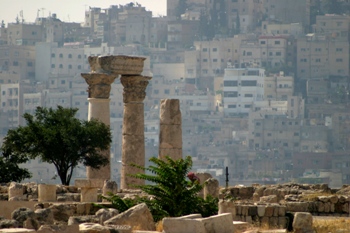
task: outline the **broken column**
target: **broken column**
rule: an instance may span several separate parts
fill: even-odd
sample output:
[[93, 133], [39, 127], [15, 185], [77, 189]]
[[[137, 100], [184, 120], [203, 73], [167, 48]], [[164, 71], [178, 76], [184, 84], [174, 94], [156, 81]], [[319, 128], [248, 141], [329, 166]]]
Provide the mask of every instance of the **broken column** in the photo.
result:
[[56, 185], [52, 184], [39, 184], [38, 187], [38, 201], [40, 202], [51, 201], [55, 201], [57, 200], [56, 193], [56, 189], [57, 189]]
[[75, 186], [81, 189], [81, 197], [80, 201], [83, 202], [97, 202], [98, 198], [98, 189], [103, 186], [103, 180], [99, 179], [87, 179], [89, 180], [83, 179], [76, 179], [75, 182]]
[[174, 160], [182, 159], [182, 129], [181, 122], [182, 124], [180, 106], [178, 99], [162, 99], [160, 105], [160, 122], [159, 145], [159, 153], [158, 157], [161, 158], [168, 156]]
[[121, 181], [121, 189], [135, 188], [134, 185], [140, 185], [144, 184], [144, 180], [138, 179], [128, 176], [130, 174], [143, 173], [143, 170], [130, 166], [130, 164], [135, 164], [144, 167], [145, 165], [145, 155], [144, 132], [144, 105], [143, 101], [146, 95], [146, 88], [151, 77], [149, 77], [138, 75], [122, 75], [120, 80], [124, 88], [123, 95], [124, 109], [122, 139], [122, 158]]

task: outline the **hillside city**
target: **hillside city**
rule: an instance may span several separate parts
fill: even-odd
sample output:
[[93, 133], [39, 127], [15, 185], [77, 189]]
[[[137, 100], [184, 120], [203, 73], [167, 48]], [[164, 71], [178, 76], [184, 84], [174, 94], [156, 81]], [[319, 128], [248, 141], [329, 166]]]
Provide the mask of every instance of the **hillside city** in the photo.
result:
[[[179, 99], [181, 104], [183, 141], [183, 155], [191, 155], [194, 162], [193, 171], [210, 173], [221, 182], [225, 183], [225, 168], [228, 167], [230, 184], [279, 183], [294, 181], [305, 183], [327, 183], [332, 187], [338, 187], [350, 182], [350, 108], [349, 103], [350, 4], [348, 0], [167, 0], [167, 15], [155, 17], [144, 7], [134, 2], [124, 5], [113, 5], [106, 9], [91, 5], [85, 12], [84, 22], [64, 22], [54, 13], [47, 17], [37, 16], [35, 22], [27, 22], [20, 16], [6, 26], [3, 21], [0, 28], [0, 136], [1, 142], [9, 130], [24, 124], [23, 113], [34, 113], [37, 106], [56, 108], [58, 106], [78, 108], [77, 118], [86, 120], [88, 114], [87, 85], [81, 74], [90, 70], [88, 57], [102, 55], [128, 55], [146, 57], [143, 75], [152, 76], [145, 100], [145, 140], [147, 160], [158, 153], [159, 132], [159, 104], [161, 99]], [[113, 179], [120, 179], [123, 108], [122, 86], [118, 78], [112, 86], [110, 102], [112, 139], [111, 150]], [[55, 183], [55, 168], [36, 159], [25, 165], [32, 173], [32, 181]], [[85, 166], [75, 172], [76, 179], [86, 176]]]

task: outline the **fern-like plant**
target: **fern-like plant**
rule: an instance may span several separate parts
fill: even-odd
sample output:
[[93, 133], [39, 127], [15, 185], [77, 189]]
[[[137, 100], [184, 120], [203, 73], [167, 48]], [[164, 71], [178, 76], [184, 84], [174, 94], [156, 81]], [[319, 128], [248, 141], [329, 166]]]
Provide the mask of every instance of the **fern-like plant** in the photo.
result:
[[134, 174], [129, 176], [153, 182], [153, 184], [136, 186], [148, 194], [153, 196], [152, 203], [153, 207], [159, 210], [163, 210], [163, 216], [167, 212], [168, 216], [175, 217], [191, 214], [197, 211], [200, 205], [204, 203], [198, 199], [198, 193], [203, 187], [197, 182], [188, 181], [186, 176], [192, 167], [192, 160], [190, 156], [188, 156], [184, 159], [174, 160], [167, 156], [163, 159], [152, 157], [149, 161], [156, 165], [152, 165], [147, 168], [136, 165], [131, 165], [149, 172], [152, 174]]

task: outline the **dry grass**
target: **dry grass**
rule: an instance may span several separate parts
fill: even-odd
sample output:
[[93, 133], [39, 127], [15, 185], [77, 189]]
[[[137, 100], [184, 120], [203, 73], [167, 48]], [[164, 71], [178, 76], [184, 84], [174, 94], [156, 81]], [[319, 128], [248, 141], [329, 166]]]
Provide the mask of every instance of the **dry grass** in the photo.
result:
[[314, 218], [313, 223], [314, 229], [316, 233], [349, 233], [350, 231], [350, 218], [328, 218], [330, 219], [324, 218], [319, 218], [321, 219]]
[[159, 220], [156, 224], [156, 231], [161, 232], [163, 232], [163, 224], [162, 219], [160, 222]]

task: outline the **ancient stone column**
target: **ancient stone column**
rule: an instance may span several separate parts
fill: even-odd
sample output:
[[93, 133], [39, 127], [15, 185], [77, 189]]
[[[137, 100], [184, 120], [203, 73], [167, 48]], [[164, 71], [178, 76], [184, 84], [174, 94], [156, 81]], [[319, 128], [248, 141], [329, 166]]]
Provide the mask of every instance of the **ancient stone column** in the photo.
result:
[[219, 183], [217, 179], [211, 178], [205, 182], [204, 189], [204, 199], [206, 199], [209, 195], [215, 198], [218, 198], [219, 196]]
[[146, 95], [146, 91], [145, 91], [151, 77], [147, 77], [139, 75], [121, 75], [121, 82], [124, 88], [123, 95], [124, 109], [122, 139], [122, 158], [121, 181], [121, 189], [131, 189], [135, 188], [134, 185], [140, 185], [145, 184], [143, 180], [127, 176], [130, 174], [142, 173], [144, 171], [129, 165], [134, 164], [145, 167], [145, 155], [144, 132], [144, 105], [143, 101]]
[[[100, 73], [83, 73], [82, 76], [85, 80], [89, 86], [88, 89], [88, 99], [89, 103], [88, 114], [88, 120], [97, 119], [107, 125], [110, 125], [110, 108], [109, 104], [110, 100], [109, 97], [112, 84], [117, 76], [116, 74]], [[107, 165], [98, 169], [94, 169], [90, 167], [87, 167], [87, 179], [110, 179], [111, 175], [110, 166], [110, 162]], [[102, 155], [110, 160], [110, 150], [109, 149], [102, 151]]]
[[170, 157], [174, 160], [182, 159], [182, 124], [180, 106], [178, 99], [162, 99], [160, 105], [160, 122], [159, 145], [159, 153], [158, 157], [163, 159], [166, 155]]

